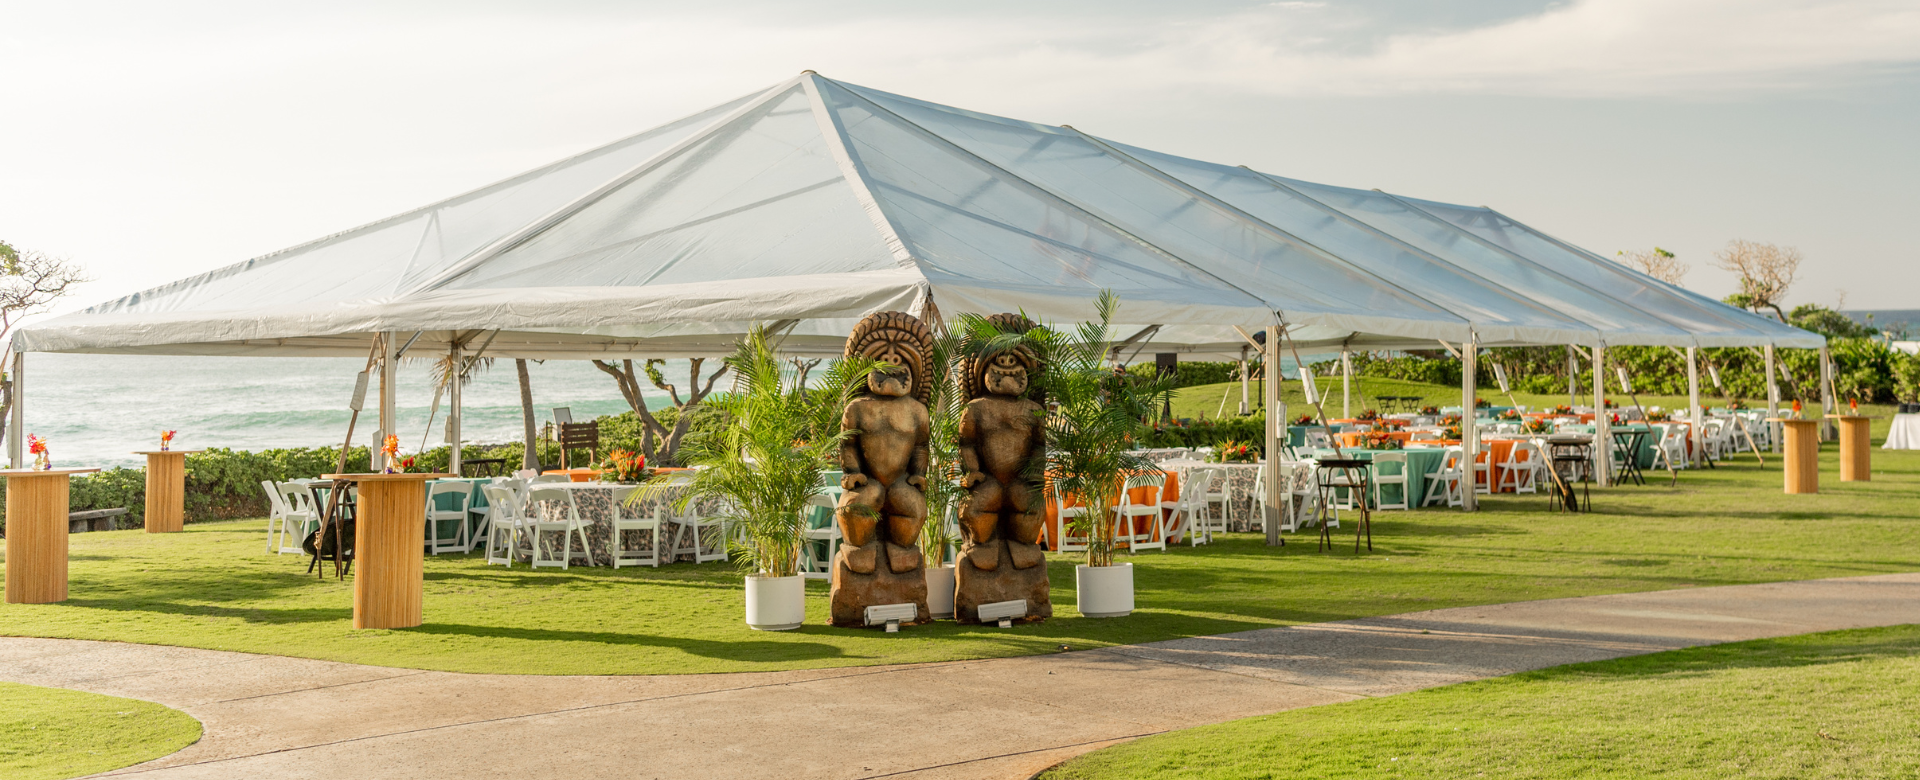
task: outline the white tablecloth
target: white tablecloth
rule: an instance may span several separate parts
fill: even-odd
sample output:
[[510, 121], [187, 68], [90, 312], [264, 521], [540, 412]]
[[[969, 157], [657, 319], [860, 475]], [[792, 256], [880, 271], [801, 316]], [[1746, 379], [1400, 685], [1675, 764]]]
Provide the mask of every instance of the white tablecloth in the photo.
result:
[[1895, 414], [1892, 419], [1890, 429], [1883, 446], [1884, 449], [1920, 449], [1920, 414]]

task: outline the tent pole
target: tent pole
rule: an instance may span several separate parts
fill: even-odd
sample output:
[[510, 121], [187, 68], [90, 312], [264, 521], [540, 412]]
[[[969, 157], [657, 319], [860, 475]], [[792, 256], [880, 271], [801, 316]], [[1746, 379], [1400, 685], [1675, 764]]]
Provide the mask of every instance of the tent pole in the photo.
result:
[[1249, 366], [1248, 355], [1249, 347], [1243, 344], [1240, 349], [1239, 371], [1241, 396], [1239, 410], [1241, 417], [1250, 414], [1250, 407], [1249, 388], [1250, 382], [1248, 374]]
[[[1835, 370], [1832, 361], [1829, 345], [1823, 343], [1819, 350], [1822, 415], [1837, 414], [1837, 401], [1833, 388]], [[1838, 437], [1837, 425], [1832, 419], [1822, 419], [1822, 441], [1835, 441]]]
[[390, 468], [398, 465], [390, 460], [383, 461], [380, 455], [387, 437], [395, 434], [395, 406], [397, 347], [397, 332], [390, 331], [383, 333], [379, 391], [379, 430], [376, 438], [375, 457], [370, 459], [376, 469]]
[[[1462, 511], [1477, 511], [1477, 473], [1475, 467], [1478, 452], [1477, 409], [1477, 380], [1478, 336], [1474, 332], [1467, 341], [1462, 344], [1461, 355], [1463, 368], [1462, 385], [1463, 412], [1461, 416], [1464, 476], [1461, 481]], [[1489, 468], [1490, 491], [1494, 486], [1492, 482], [1493, 470]]]
[[1343, 402], [1342, 406], [1343, 418], [1350, 419], [1354, 416], [1351, 409], [1351, 386], [1353, 377], [1352, 373], [1351, 354], [1348, 348], [1343, 345], [1340, 358], [1343, 381]]
[[1605, 405], [1605, 346], [1597, 343], [1592, 349], [1593, 386], [1595, 415], [1594, 460], [1596, 484], [1602, 488], [1611, 486], [1611, 441], [1610, 418]]
[[1282, 331], [1276, 316], [1274, 325], [1268, 329], [1265, 347], [1265, 380], [1264, 387], [1267, 438], [1263, 470], [1265, 487], [1264, 506], [1260, 509], [1266, 544], [1271, 547], [1285, 545], [1280, 536], [1282, 497], [1282, 477], [1280, 469], [1287, 434], [1286, 421], [1286, 405], [1281, 399], [1280, 385], [1281, 345]]
[[25, 468], [25, 444], [26, 434], [24, 427], [24, 352], [14, 352], [13, 359], [11, 385], [12, 406], [8, 444], [10, 467], [16, 469]]
[[447, 422], [447, 439], [450, 447], [449, 458], [449, 471], [457, 477], [462, 476], [461, 395], [461, 387], [463, 376], [463, 351], [457, 342], [450, 347], [450, 363], [452, 374], [449, 380], [449, 416]]
[[[1772, 344], [1766, 344], [1763, 353], [1767, 385], [1768, 403], [1768, 418], [1779, 419], [1780, 396], [1776, 378], [1775, 349]], [[1777, 453], [1781, 452], [1781, 424], [1770, 422], [1768, 426], [1770, 445], [1770, 451]]]
[[1688, 418], [1691, 424], [1690, 437], [1690, 446], [1696, 467], [1705, 463], [1703, 436], [1704, 415], [1702, 409], [1697, 352], [1697, 347], [1690, 346], [1685, 349], [1687, 364], [1689, 411]]

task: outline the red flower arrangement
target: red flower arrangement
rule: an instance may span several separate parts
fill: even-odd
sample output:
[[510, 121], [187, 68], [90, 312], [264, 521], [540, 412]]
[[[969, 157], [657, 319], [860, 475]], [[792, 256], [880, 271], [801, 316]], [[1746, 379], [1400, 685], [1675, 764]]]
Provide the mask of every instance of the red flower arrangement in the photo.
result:
[[1357, 415], [1355, 419], [1363, 421], [1371, 421], [1378, 420], [1382, 417], [1376, 409], [1367, 408]]
[[1315, 424], [1317, 421], [1313, 414], [1309, 413], [1300, 416], [1293, 421], [1293, 425], [1306, 426]]
[[645, 454], [621, 449], [611, 451], [605, 461], [596, 466], [602, 471], [601, 480], [629, 484], [643, 482], [651, 476], [652, 472], [648, 467]]
[[1557, 414], [1573, 414], [1572, 406], [1563, 404], [1555, 406], [1553, 411]]
[[1492, 406], [1490, 402], [1483, 398], [1476, 397], [1474, 405], [1476, 409], [1481, 408], [1488, 408]]
[[1216, 454], [1219, 463], [1252, 463], [1258, 459], [1258, 453], [1248, 444], [1230, 440], [1221, 443]]
[[170, 444], [177, 432], [174, 430], [162, 430], [160, 436], [160, 451], [168, 451]]
[[1421, 406], [1419, 414], [1429, 416], [1437, 415], [1441, 412], [1437, 406], [1429, 405]]
[[1404, 446], [1401, 440], [1392, 436], [1389, 432], [1382, 430], [1374, 430], [1363, 433], [1361, 439], [1363, 448], [1369, 450], [1398, 450]]
[[1524, 433], [1533, 434], [1544, 434], [1551, 433], [1553, 429], [1552, 425], [1546, 420], [1541, 418], [1536, 418], [1527, 421], [1523, 424], [1522, 429]]

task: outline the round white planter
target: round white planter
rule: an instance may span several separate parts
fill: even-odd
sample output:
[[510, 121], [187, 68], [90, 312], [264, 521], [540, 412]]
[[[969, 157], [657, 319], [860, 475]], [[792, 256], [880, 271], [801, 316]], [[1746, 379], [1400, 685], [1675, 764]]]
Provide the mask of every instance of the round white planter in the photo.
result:
[[1128, 616], [1134, 608], [1133, 563], [1122, 563], [1112, 566], [1102, 567], [1076, 566], [1077, 607], [1083, 616], [1099, 618]]
[[936, 619], [953, 619], [955, 610], [955, 592], [956, 588], [955, 567], [949, 564], [924, 569], [928, 592], [928, 606], [932, 617]]
[[805, 579], [797, 575], [788, 577], [749, 576], [745, 578], [745, 620], [751, 629], [769, 631], [798, 629], [803, 623], [805, 612]]

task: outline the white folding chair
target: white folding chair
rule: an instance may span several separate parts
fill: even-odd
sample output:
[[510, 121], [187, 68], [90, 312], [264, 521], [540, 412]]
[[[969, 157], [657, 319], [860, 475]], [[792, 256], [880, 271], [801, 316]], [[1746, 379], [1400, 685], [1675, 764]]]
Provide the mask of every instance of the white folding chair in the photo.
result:
[[[704, 516], [698, 506], [690, 504], [686, 510], [672, 516], [671, 521], [674, 525], [672, 554], [676, 559], [682, 555], [691, 555], [697, 563], [727, 560], [728, 546], [727, 530], [722, 518]], [[684, 486], [692, 477], [679, 477], [674, 480], [673, 485]]]
[[521, 507], [519, 494], [508, 486], [496, 484], [482, 486], [481, 490], [488, 504], [485, 508], [487, 529], [486, 540], [486, 564], [504, 564], [510, 568], [516, 553], [518, 542], [525, 532], [525, 519]]
[[[436, 555], [445, 552], [467, 552], [470, 546], [467, 541], [468, 505], [471, 499], [472, 484], [464, 481], [435, 481], [428, 484], [425, 509], [424, 543], [428, 553]], [[452, 539], [443, 539], [440, 534], [439, 523], [445, 519], [457, 522]], [[439, 496], [450, 496], [449, 500], [454, 506], [450, 509], [439, 509]]]
[[1051, 488], [1054, 495], [1057, 516], [1059, 525], [1058, 548], [1057, 552], [1083, 551], [1088, 549], [1089, 537], [1082, 535], [1077, 537], [1072, 530], [1073, 520], [1087, 516], [1087, 509], [1084, 505], [1068, 506], [1064, 497], [1061, 493], [1057, 483], [1052, 483]]
[[1174, 501], [1162, 501], [1162, 508], [1171, 512], [1167, 528], [1169, 536], [1186, 535], [1191, 546], [1212, 542], [1211, 503], [1204, 497], [1211, 492], [1212, 485], [1219, 475], [1216, 469], [1194, 468], [1187, 472], [1186, 481], [1181, 487], [1180, 494]]
[[1535, 493], [1539, 471], [1545, 459], [1536, 444], [1530, 441], [1518, 441], [1513, 444], [1508, 454], [1508, 458], [1501, 464], [1502, 468], [1499, 483], [1502, 490], [1510, 488], [1516, 493]]
[[[803, 528], [802, 537], [805, 543], [801, 547], [801, 561], [800, 570], [804, 578], [830, 580], [837, 549], [843, 538], [841, 531], [831, 517], [837, 502], [834, 496], [821, 491], [809, 497], [807, 503], [801, 510], [801, 519], [804, 525], [808, 520], [814, 508], [825, 508], [829, 515], [829, 523], [821, 528]], [[824, 557], [815, 552], [817, 543], [824, 543], [826, 549]]]
[[[1314, 480], [1315, 464], [1312, 460], [1283, 461], [1280, 465], [1283, 482], [1283, 515], [1280, 528], [1284, 531], [1295, 532], [1307, 525], [1309, 520], [1318, 519], [1324, 509], [1320, 504], [1320, 495]], [[1262, 494], [1260, 499], [1263, 504], [1266, 497]]]
[[1308, 430], [1304, 432], [1304, 446], [1309, 449], [1316, 449], [1329, 448], [1331, 444], [1330, 438], [1325, 430]]
[[264, 480], [260, 483], [268, 499], [270, 508], [267, 527], [267, 538], [266, 551], [270, 553], [277, 553], [276, 535], [283, 531], [287, 509], [284, 498], [279, 491], [276, 483], [269, 480]]
[[301, 545], [309, 534], [319, 527], [319, 519], [311, 493], [306, 485], [289, 482], [275, 484], [285, 508], [280, 526], [281, 532], [278, 553], [304, 553]]
[[1475, 457], [1472, 465], [1473, 475], [1472, 489], [1478, 494], [1491, 494], [1494, 488], [1491, 465], [1493, 461], [1493, 450], [1484, 440]]
[[1438, 501], [1448, 506], [1460, 506], [1463, 502], [1461, 483], [1465, 476], [1463, 467], [1464, 451], [1462, 447], [1450, 446], [1443, 451], [1442, 461], [1438, 469], [1426, 475], [1428, 488], [1421, 506], [1426, 506]]
[[[573, 491], [569, 489], [536, 485], [531, 485], [527, 493], [527, 507], [523, 527], [532, 545], [531, 566], [568, 568], [572, 557], [585, 557], [591, 564], [591, 552], [585, 532], [585, 526], [579, 515]], [[547, 556], [541, 543], [541, 535], [560, 533], [562, 544], [561, 556], [556, 559]], [[579, 539], [582, 548], [579, 552], [572, 551], [572, 543], [575, 538]], [[547, 520], [547, 513], [551, 508], [560, 518]]]
[[[1165, 474], [1150, 474], [1129, 477], [1125, 480], [1120, 502], [1115, 508], [1115, 544], [1125, 541], [1133, 551], [1144, 549], [1166, 549], [1166, 531], [1161, 499], [1164, 490]], [[1136, 488], [1148, 490], [1148, 500], [1135, 503], [1131, 495]], [[1147, 526], [1143, 531], [1135, 532], [1135, 518], [1147, 518]]]
[[[624, 565], [649, 565], [657, 568], [661, 563], [664, 530], [669, 523], [667, 502], [658, 503], [649, 517], [641, 517], [628, 514], [632, 511], [627, 505], [632, 494], [639, 488], [635, 485], [621, 485], [612, 490], [613, 503], [611, 533], [609, 544], [613, 569], [617, 569]], [[648, 541], [645, 548], [629, 548], [625, 546], [623, 532], [646, 532]]]
[[[1376, 452], [1372, 459], [1373, 467], [1370, 481], [1373, 483], [1374, 505], [1377, 509], [1409, 509], [1411, 501], [1408, 479], [1409, 462], [1407, 454], [1403, 452]], [[1391, 504], [1386, 502], [1383, 489], [1384, 485], [1399, 485], [1399, 501]], [[1398, 470], [1394, 473], [1389, 473], [1381, 467], [1385, 464], [1398, 464]]]

